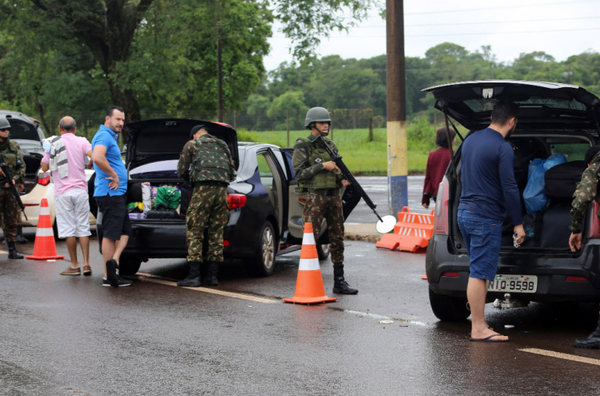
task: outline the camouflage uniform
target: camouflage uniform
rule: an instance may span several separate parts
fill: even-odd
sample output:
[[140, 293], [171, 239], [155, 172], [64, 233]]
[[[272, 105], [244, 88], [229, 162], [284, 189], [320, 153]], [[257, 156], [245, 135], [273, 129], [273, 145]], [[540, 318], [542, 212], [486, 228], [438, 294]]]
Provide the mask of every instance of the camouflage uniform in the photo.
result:
[[599, 174], [600, 170], [600, 156], [593, 159], [591, 165], [583, 172], [582, 177], [573, 196], [571, 215], [571, 221], [570, 230], [574, 233], [581, 233], [582, 229], [582, 224], [589, 204], [593, 199], [600, 204], [600, 194], [598, 194], [598, 182], [600, 178]]
[[[292, 161], [296, 178], [301, 188], [308, 191], [308, 198], [304, 210], [303, 221], [312, 223], [315, 240], [320, 233], [322, 219], [326, 219], [330, 244], [331, 259], [333, 263], [342, 263], [344, 259], [344, 221], [341, 195], [342, 177], [339, 172], [330, 172], [324, 169], [322, 163], [332, 160], [324, 150], [318, 155], [314, 151], [319, 149], [305, 139], [298, 139], [294, 148]], [[307, 183], [315, 187], [323, 187], [324, 185], [314, 181], [320, 177], [330, 177], [335, 174], [335, 181], [324, 181], [329, 188], [302, 188], [303, 184]], [[334, 152], [338, 152], [337, 146], [330, 139], [324, 138], [324, 140]], [[309, 141], [315, 138], [309, 136]]]
[[192, 262], [202, 262], [204, 231], [205, 226], [208, 226], [208, 246], [207, 261], [223, 262], [223, 231], [229, 216], [226, 192], [227, 185], [235, 177], [235, 169], [232, 157], [228, 147], [224, 142], [209, 134], [205, 134], [196, 139], [186, 143], [180, 156], [177, 170], [179, 176], [194, 186], [193, 191], [186, 217], [186, 237], [188, 249], [187, 261]]
[[[14, 195], [10, 188], [5, 188], [5, 177], [0, 176], [0, 222], [7, 242], [15, 242], [17, 238], [17, 227], [20, 217], [21, 211]], [[4, 144], [0, 145], [0, 156], [3, 162], [7, 164], [12, 177], [15, 181], [15, 185], [19, 188], [19, 185], [24, 185], [25, 169], [24, 158], [18, 143], [9, 139]]]

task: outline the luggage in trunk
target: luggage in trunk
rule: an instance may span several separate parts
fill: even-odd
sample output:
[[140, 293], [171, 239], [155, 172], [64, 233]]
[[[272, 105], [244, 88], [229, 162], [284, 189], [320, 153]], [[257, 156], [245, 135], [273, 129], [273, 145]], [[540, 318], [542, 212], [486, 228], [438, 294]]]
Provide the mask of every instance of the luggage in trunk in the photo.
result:
[[558, 203], [547, 208], [543, 216], [543, 228], [541, 232], [540, 247], [562, 249], [567, 249], [570, 247], [568, 243], [571, 232], [569, 228], [571, 221], [571, 216], [570, 212], [571, 206], [570, 201]]
[[577, 184], [581, 180], [581, 176], [583, 172], [587, 167], [584, 161], [573, 161], [554, 166], [545, 173], [546, 189], [546, 194], [548, 198], [562, 201], [571, 200]]

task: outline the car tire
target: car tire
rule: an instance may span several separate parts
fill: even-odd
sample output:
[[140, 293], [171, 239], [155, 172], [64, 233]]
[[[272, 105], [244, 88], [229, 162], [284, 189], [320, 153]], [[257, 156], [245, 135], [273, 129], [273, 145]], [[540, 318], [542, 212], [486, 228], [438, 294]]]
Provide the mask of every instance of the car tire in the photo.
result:
[[255, 256], [247, 263], [247, 267], [251, 275], [262, 277], [267, 277], [273, 275], [278, 243], [274, 227], [270, 221], [266, 221], [263, 225], [259, 234], [257, 250]]
[[436, 293], [429, 289], [429, 297], [432, 310], [436, 317], [441, 320], [454, 322], [467, 320], [471, 312], [467, 309], [467, 301], [466, 297], [456, 297], [444, 295]]
[[329, 257], [330, 253], [330, 245], [328, 244], [316, 244], [316, 248], [319, 260], [325, 260]]
[[139, 270], [143, 259], [139, 258], [130, 256], [121, 256], [119, 263], [119, 274], [121, 275], [128, 276], [135, 275]]

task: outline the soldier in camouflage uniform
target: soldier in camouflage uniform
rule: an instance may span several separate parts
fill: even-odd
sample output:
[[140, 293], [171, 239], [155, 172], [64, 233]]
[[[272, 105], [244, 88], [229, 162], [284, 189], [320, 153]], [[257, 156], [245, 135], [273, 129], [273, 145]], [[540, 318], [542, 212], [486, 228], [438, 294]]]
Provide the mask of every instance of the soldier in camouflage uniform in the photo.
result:
[[316, 241], [320, 235], [322, 219], [326, 219], [327, 223], [331, 254], [334, 270], [334, 283], [333, 292], [340, 294], [355, 294], [359, 291], [350, 287], [344, 278], [344, 243], [343, 239], [344, 233], [342, 202], [341, 196], [342, 186], [346, 186], [351, 183], [343, 178], [340, 170], [324, 148], [317, 147], [311, 142], [320, 135], [333, 151], [337, 153], [338, 149], [333, 141], [327, 138], [331, 121], [328, 111], [321, 107], [313, 107], [307, 113], [304, 126], [312, 132], [307, 138], [301, 138], [296, 141], [293, 154], [293, 165], [296, 178], [301, 191], [308, 191], [308, 198], [304, 211], [303, 221], [312, 223], [314, 235]]
[[[582, 237], [582, 224], [588, 208], [589, 203], [594, 200], [600, 204], [600, 190], [598, 190], [598, 183], [600, 179], [600, 146], [592, 146], [587, 152], [585, 156], [585, 161], [589, 167], [583, 172], [581, 181], [578, 185], [573, 197], [571, 213], [571, 222], [570, 229], [572, 232], [569, 239], [569, 245], [572, 252], [574, 252], [581, 249]], [[574, 346], [580, 348], [600, 348], [600, 319], [596, 329], [587, 338], [577, 339], [575, 341]]]
[[208, 265], [205, 286], [219, 286], [217, 276], [219, 263], [223, 261], [223, 231], [229, 217], [226, 189], [228, 184], [235, 177], [235, 168], [229, 148], [225, 142], [209, 134], [206, 126], [198, 125], [191, 129], [191, 140], [184, 147], [179, 159], [177, 171], [179, 176], [193, 185], [193, 191], [186, 217], [186, 236], [188, 251], [187, 259], [190, 269], [188, 277], [178, 282], [178, 286], [187, 287], [197, 287], [201, 285], [200, 274], [203, 257], [203, 250], [204, 228], [208, 225], [208, 250], [206, 261]]
[[[4, 173], [0, 170], [0, 211], [0, 219], [9, 251], [8, 259], [23, 259], [23, 256], [17, 252], [15, 244], [17, 237], [17, 226], [20, 216], [20, 209], [16, 199], [6, 180]], [[10, 173], [12, 177], [17, 190], [21, 191], [24, 187], [25, 167], [24, 158], [18, 143], [9, 139], [9, 131], [11, 126], [6, 116], [0, 116], [0, 160], [7, 164]]]

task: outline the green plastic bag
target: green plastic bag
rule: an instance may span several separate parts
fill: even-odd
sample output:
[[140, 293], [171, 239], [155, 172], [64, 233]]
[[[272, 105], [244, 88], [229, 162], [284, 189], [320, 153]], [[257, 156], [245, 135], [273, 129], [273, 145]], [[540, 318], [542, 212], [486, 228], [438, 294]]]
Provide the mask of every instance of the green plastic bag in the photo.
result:
[[181, 197], [181, 192], [177, 189], [173, 187], [168, 187], [165, 186], [157, 188], [155, 203], [155, 208], [160, 208], [163, 204], [165, 208], [170, 209], [176, 209], [179, 205]]

